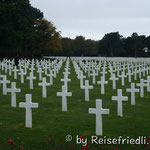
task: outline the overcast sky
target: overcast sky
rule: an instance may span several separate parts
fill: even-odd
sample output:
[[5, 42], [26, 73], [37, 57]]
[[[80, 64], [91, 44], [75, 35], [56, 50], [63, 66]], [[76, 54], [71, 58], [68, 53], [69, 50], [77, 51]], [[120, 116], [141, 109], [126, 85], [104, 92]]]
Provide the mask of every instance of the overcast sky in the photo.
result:
[[91, 39], [100, 40], [106, 33], [113, 32], [118, 32], [125, 37], [130, 36], [133, 32], [137, 32], [140, 35], [150, 35], [150, 0], [30, 0], [31, 5], [39, 9], [44, 12], [44, 16], [47, 20], [52, 21], [59, 31], [61, 31], [61, 35], [64, 37], [68, 37], [73, 38], [76, 36], [81, 35], [85, 36], [86, 39]]

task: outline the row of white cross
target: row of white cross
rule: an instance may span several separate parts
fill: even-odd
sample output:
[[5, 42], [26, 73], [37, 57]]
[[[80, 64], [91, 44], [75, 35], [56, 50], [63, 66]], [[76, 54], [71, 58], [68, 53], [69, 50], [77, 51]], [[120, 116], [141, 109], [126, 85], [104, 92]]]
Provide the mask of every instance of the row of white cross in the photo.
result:
[[[56, 77], [56, 74], [62, 65], [62, 60], [60, 64], [56, 67], [52, 66], [55, 68], [54, 71], [54, 75], [52, 70], [49, 70], [51, 74], [48, 74], [47, 69], [48, 69], [48, 65], [42, 67], [45, 69], [45, 74], [50, 77], [50, 82], [47, 83], [46, 78], [47, 77], [41, 77], [43, 72], [39, 64], [39, 63], [36, 62], [38, 67], [39, 79], [43, 81], [37, 85], [42, 86], [42, 97], [45, 98], [47, 97], [47, 91], [46, 87], [52, 85], [53, 83], [53, 77]], [[57, 92], [57, 96], [61, 96], [62, 98], [62, 111], [67, 111], [67, 98], [68, 96], [72, 96], [72, 92], [68, 92], [68, 82], [72, 81], [67, 77], [70, 73], [69, 71], [70, 67], [69, 60], [67, 60], [66, 63], [65, 67], [64, 78], [60, 80], [65, 83], [62, 87], [62, 92]], [[102, 100], [97, 98], [96, 103], [96, 108], [89, 108], [89, 113], [92, 114], [96, 114], [96, 134], [98, 135], [102, 135], [102, 114], [109, 114], [111, 110], [107, 109], [103, 109], [102, 106]], [[131, 83], [131, 88], [127, 88], [126, 91], [131, 93], [131, 105], [135, 105], [135, 94], [136, 92], [140, 92], [140, 97], [144, 97], [144, 87], [147, 87], [147, 91], [150, 91], [150, 76], [147, 76], [147, 80], [141, 79], [140, 78], [140, 83], [137, 83], [136, 86], [140, 86], [140, 90], [136, 88], [135, 83]], [[21, 92], [21, 89], [16, 89], [16, 83], [14, 82], [11, 83], [11, 88], [7, 89], [7, 84], [10, 83], [5, 75], [0, 75], [1, 81], [0, 79], [0, 84], [3, 84], [3, 94], [6, 96], [7, 92], [11, 92], [11, 105], [12, 107], [16, 107], [16, 93]], [[32, 108], [38, 108], [38, 103], [32, 103], [32, 95], [30, 94], [26, 94], [26, 102], [24, 103], [19, 103], [19, 107], [24, 107], [26, 110], [26, 127], [32, 128]], [[85, 84], [83, 84], [84, 82], [84, 78], [86, 78], [87, 77], [83, 75], [83, 72], [75, 61], [73, 61], [73, 63], [78, 79], [80, 79], [80, 88], [85, 90], [85, 101], [89, 101], [89, 90], [94, 88], [92, 87], [94, 86], [89, 85], [89, 80], [85, 80]], [[118, 89], [117, 92], [118, 92], [117, 96], [112, 96], [112, 100], [117, 102], [117, 112], [118, 116], [123, 116], [123, 106], [122, 102], [124, 101], [128, 101], [128, 97], [122, 95], [122, 89]], [[86, 73], [88, 70], [88, 77], [93, 76], [93, 84], [96, 84], [96, 76], [98, 76], [98, 72], [100, 71], [100, 66], [96, 67], [96, 63], [92, 63], [92, 67], [87, 67], [84, 63], [80, 61], [79, 63]], [[106, 69], [106, 64], [104, 63], [102, 68], [102, 72], [101, 80], [97, 82], [97, 84], [101, 84], [101, 94], [105, 94], [105, 84], [108, 84], [108, 81], [105, 81], [105, 74], [107, 74]], [[131, 82], [131, 76], [133, 75], [130, 70], [130, 65], [127, 65], [128, 72], [125, 76], [125, 70], [126, 68], [124, 64], [122, 70], [121, 76], [118, 72], [118, 77], [120, 77], [122, 86], [125, 85], [124, 78], [128, 77], [128, 81]], [[116, 89], [116, 81], [120, 79], [116, 77], [115, 71], [119, 70], [120, 72], [121, 70], [121, 65], [120, 63], [120, 68], [115, 67], [114, 71], [109, 63], [109, 71], [111, 75], [110, 80], [112, 80], [113, 89]], [[33, 89], [33, 82], [36, 78], [33, 73], [35, 69], [34, 66], [34, 62], [32, 62], [30, 70], [30, 76], [26, 78], [30, 81], [30, 89]], [[25, 71], [21, 68], [23, 64], [18, 66], [20, 67], [20, 73], [18, 73], [21, 77], [21, 83], [24, 83], [24, 77], [27, 73], [27, 69], [26, 68]], [[12, 68], [12, 66], [8, 65], [8, 66], [3, 63], [2, 62], [1, 68], [6, 71], [7, 73], [6, 68]], [[14, 79], [17, 79], [17, 69], [18, 68], [14, 67]], [[149, 68], [144, 66], [143, 76], [144, 75], [146, 70], [148, 74]], [[139, 73], [139, 77], [141, 78], [141, 71], [136, 71], [136, 73], [135, 74]], [[94, 69], [91, 75], [91, 68]], [[11, 74], [11, 69], [9, 69], [9, 74]], [[23, 65], [27, 68], [29, 65]], [[137, 75], [133, 76], [137, 79]], [[137, 65], [136, 68], [138, 67]]]
[[[26, 94], [25, 100], [27, 101], [25, 102], [20, 102], [19, 105], [20, 108], [24, 108], [26, 109], [25, 120], [25, 126], [28, 128], [32, 128], [32, 108], [38, 108], [38, 103], [32, 103], [32, 94]], [[7, 76], [5, 75], [0, 75], [0, 86], [2, 83], [3, 87], [3, 95], [7, 95], [7, 92], [10, 92], [11, 94], [11, 107], [16, 107], [16, 93], [22, 92], [21, 91], [21, 89], [17, 89], [16, 86], [16, 82], [11, 82], [11, 84], [11, 88], [7, 88], [7, 84], [11, 81], [7, 80]], [[46, 82], [46, 78], [42, 78], [42, 83], [39, 83], [39, 86], [42, 86], [42, 90], [43, 92], [42, 97], [45, 98], [46, 98], [47, 94], [46, 90], [46, 86], [48, 86], [53, 85], [53, 81], [54, 80], [50, 79], [50, 83], [48, 83]], [[35, 79], [37, 78], [33, 76], [33, 72], [31, 70], [30, 75], [30, 76], [26, 78], [30, 80], [30, 89], [33, 89], [33, 79]], [[23, 72], [21, 68], [21, 73], [20, 73], [22, 77], [21, 78], [21, 83], [24, 83], [24, 79], [22, 75], [23, 75]], [[61, 68], [62, 64], [62, 62], [60, 62], [59, 66], [59, 70]], [[17, 75], [15, 72], [15, 77], [17, 80]], [[33, 68], [32, 70], [34, 70]], [[50, 77], [51, 79], [51, 76]]]
[[[98, 135], [102, 135], [102, 114], [109, 114], [109, 109], [103, 109], [102, 106], [102, 100], [98, 99], [96, 101], [96, 109], [93, 109], [89, 108], [89, 113], [94, 114], [96, 114], [96, 134]], [[140, 97], [144, 97], [144, 87], [147, 87], [147, 91], [149, 92], [150, 86], [150, 76], [148, 76], [147, 77], [147, 80], [141, 79], [140, 78], [140, 83], [137, 83], [136, 86], [138, 86], [141, 88], [139, 89], [138, 90], [135, 86], [135, 84], [136, 83], [131, 83], [131, 88], [127, 88], [126, 91], [131, 93], [131, 105], [135, 105], [135, 93], [140, 91]], [[81, 89], [85, 89], [85, 101], [89, 101], [89, 89], [93, 89], [93, 86], [90, 86], [88, 80], [85, 80], [85, 84], [83, 87], [83, 79], [87, 77], [83, 75], [83, 72], [75, 61], [73, 63], [78, 79], [80, 79], [80, 87]], [[122, 89], [119, 89], [117, 90], [118, 94], [117, 96], [112, 96], [112, 100], [115, 101], [117, 101], [117, 112], [118, 116], [122, 117], [123, 115], [123, 106], [122, 102], [124, 101], [128, 101], [128, 97], [122, 95]], [[98, 84], [101, 84], [101, 94], [104, 94], [105, 92], [104, 84], [108, 84], [108, 81], [105, 81], [105, 74], [108, 72], [105, 72], [106, 69], [104, 64], [103, 71], [100, 73], [104, 74], [101, 76], [101, 81], [97, 81], [97, 85]], [[116, 80], [119, 80], [119, 78], [117, 78], [115, 72], [114, 74], [111, 67], [111, 75], [110, 80], [112, 80], [113, 89], [116, 89]], [[95, 78], [98, 74], [98, 71], [92, 70], [92, 75], [89, 68], [88, 73], [88, 77], [91, 75], [93, 76], [93, 84], [95, 84], [96, 82]], [[125, 75], [125, 69], [121, 74], [121, 76], [118, 72], [118, 77], [121, 77], [122, 80], [121, 81], [122, 86], [123, 86], [125, 85], [124, 80], [124, 78], [128, 76]], [[130, 70], [128, 70], [128, 71], [127, 75], [129, 76], [128, 81], [129, 82], [131, 82], [131, 75], [132, 75]], [[83, 68], [86, 66], [82, 67], [83, 63], [81, 62], [78, 63], [82, 66], [80, 67]], [[148, 75], [149, 69], [149, 67], [147, 67], [147, 74]], [[137, 80], [137, 76], [135, 75], [135, 80]], [[141, 71], [139, 77], [141, 78]], [[145, 76], [144, 72], [143, 75]], [[139, 72], [134, 73], [136, 74], [137, 73]], [[85, 71], [86, 73], [86, 68]], [[129, 66], [128, 68], [129, 69]]]

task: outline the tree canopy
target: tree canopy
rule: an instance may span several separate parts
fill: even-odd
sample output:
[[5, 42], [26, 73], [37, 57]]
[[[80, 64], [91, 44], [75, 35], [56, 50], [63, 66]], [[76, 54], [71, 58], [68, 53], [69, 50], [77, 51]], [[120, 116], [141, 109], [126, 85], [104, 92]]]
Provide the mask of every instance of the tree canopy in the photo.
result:
[[[13, 57], [17, 55], [21, 57], [23, 56], [28, 57], [32, 57], [39, 54], [43, 56], [48, 50], [51, 51], [58, 51], [61, 49], [60, 38], [60, 33], [56, 31], [56, 29], [51, 22], [46, 21], [48, 20], [43, 19], [43, 14], [39, 9], [32, 7], [29, 1], [30, 0], [2, 0], [0, 3], [0, 56], [3, 57]], [[43, 54], [41, 52], [41, 47], [43, 51]]]

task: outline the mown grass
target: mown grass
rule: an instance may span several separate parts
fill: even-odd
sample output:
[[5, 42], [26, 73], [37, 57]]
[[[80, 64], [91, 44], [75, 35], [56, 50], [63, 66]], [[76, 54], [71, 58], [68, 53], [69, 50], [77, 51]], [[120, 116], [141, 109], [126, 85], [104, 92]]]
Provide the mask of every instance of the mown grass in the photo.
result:
[[[71, 63], [71, 66], [69, 78], [71, 78], [71, 82], [68, 83], [68, 90], [72, 93], [72, 97], [68, 97], [68, 112], [62, 112], [61, 107], [61, 97], [57, 97], [56, 93], [61, 90], [61, 86], [63, 83], [59, 80], [63, 77], [64, 65], [61, 69], [54, 80], [54, 85], [47, 88], [47, 98], [42, 98], [42, 88], [38, 86], [38, 75], [36, 71], [33, 73], [37, 76], [37, 80], [34, 81], [34, 89], [32, 90], [29, 89], [29, 81], [26, 79], [24, 84], [20, 84], [20, 75], [17, 80], [13, 80], [13, 74], [11, 77], [7, 74], [9, 80], [17, 82], [17, 88], [21, 88], [21, 93], [17, 93], [17, 107], [13, 109], [10, 105], [10, 92], [6, 96], [2, 95], [2, 87], [0, 87], [1, 92], [0, 93], [0, 149], [20, 149], [22, 148], [26, 150], [67, 150], [71, 149], [71, 144], [73, 144], [72, 149], [77, 150], [81, 149], [82, 146], [76, 144], [76, 135], [82, 136], [90, 140], [92, 135], [95, 135], [95, 115], [88, 114], [88, 108], [95, 108], [95, 103], [96, 99], [102, 99], [103, 103], [103, 108], [110, 109], [110, 115], [103, 115], [103, 137], [106, 136], [110, 138], [118, 138], [119, 136], [136, 138], [139, 136], [150, 136], [150, 93], [146, 92], [146, 87], [145, 90], [145, 94], [144, 98], [140, 98], [140, 94], [138, 92], [136, 95], [136, 105], [131, 107], [130, 97], [130, 93], [126, 93], [126, 88], [130, 88], [130, 84], [125, 79], [125, 86], [121, 87], [121, 80], [117, 81], [117, 89], [123, 89], [123, 95], [129, 97], [128, 102], [123, 102], [123, 118], [117, 116], [117, 103], [110, 98], [117, 95], [117, 90], [112, 90], [112, 81], [108, 80], [110, 75], [109, 72], [106, 76], [106, 80], [110, 83], [105, 86], [105, 94], [103, 95], [100, 94], [100, 85], [94, 85], [94, 89], [90, 90], [90, 101], [86, 102], [84, 99], [84, 90], [80, 88], [79, 80], [78, 80], [73, 67]], [[33, 128], [31, 129], [25, 128], [25, 109], [18, 107], [19, 102], [25, 102], [25, 94], [32, 94], [32, 101], [39, 103], [39, 109], [32, 109], [33, 119]], [[101, 150], [112, 149], [116, 148], [119, 150], [145, 150], [150, 148], [148, 146], [140, 145], [101, 145], [91, 144], [89, 140], [88, 150]], [[73, 139], [70, 143], [66, 143], [65, 135], [72, 135]], [[8, 140], [14, 138], [15, 140], [13, 144], [9, 144]], [[92, 77], [86, 79], [90, 79], [90, 84], [92, 84]], [[132, 76], [132, 81], [137, 83], [141, 80], [134, 81]], [[100, 81], [100, 75], [95, 79]], [[48, 138], [52, 139], [48, 142], [46, 141], [47, 137]], [[4, 71], [2, 74], [6, 74]], [[146, 76], [142, 78], [146, 78]]]

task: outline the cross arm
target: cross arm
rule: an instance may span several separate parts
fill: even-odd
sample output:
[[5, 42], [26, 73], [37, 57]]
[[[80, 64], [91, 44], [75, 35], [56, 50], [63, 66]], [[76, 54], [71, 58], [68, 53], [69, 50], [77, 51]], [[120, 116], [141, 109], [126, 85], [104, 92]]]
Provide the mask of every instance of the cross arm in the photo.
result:
[[94, 108], [89, 108], [89, 112], [88, 110], [89, 114], [96, 114], [96, 109]]

